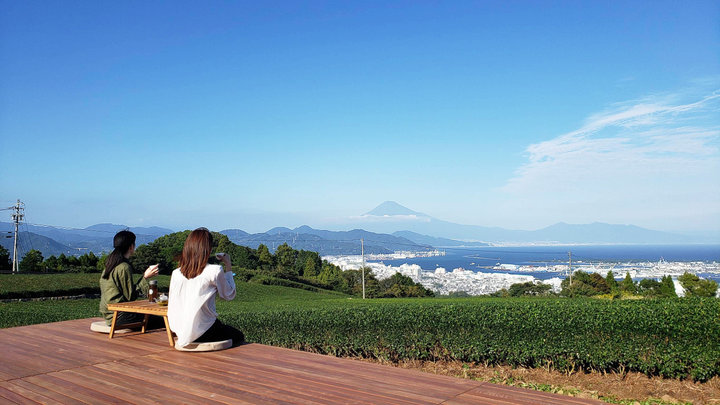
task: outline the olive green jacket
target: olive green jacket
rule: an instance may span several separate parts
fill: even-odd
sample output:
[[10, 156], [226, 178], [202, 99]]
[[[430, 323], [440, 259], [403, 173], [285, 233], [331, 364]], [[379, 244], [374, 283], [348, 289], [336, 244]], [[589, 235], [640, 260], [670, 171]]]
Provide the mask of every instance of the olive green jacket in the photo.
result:
[[100, 278], [100, 285], [101, 295], [99, 307], [100, 313], [105, 319], [108, 325], [110, 325], [114, 311], [108, 311], [106, 306], [110, 303], [115, 303], [133, 301], [137, 299], [139, 295], [146, 295], [148, 291], [149, 285], [146, 279], [142, 276], [137, 282], [133, 282], [132, 273], [132, 267], [129, 263], [125, 262], [116, 266], [111, 272], [108, 279]]

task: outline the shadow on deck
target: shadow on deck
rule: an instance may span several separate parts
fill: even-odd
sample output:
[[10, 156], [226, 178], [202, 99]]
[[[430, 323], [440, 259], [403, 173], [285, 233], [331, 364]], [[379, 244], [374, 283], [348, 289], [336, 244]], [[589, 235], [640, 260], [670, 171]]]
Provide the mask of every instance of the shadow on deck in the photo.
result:
[[425, 373], [369, 363], [256, 344], [249, 344], [219, 352], [195, 353], [178, 352], [169, 347], [164, 330], [141, 334], [120, 335], [109, 341], [106, 335], [94, 333], [89, 330], [90, 323], [99, 319], [82, 319], [55, 323], [0, 329], [0, 344], [3, 354], [0, 364], [0, 402], [21, 403], [87, 403], [280, 404], [597, 404], [601, 402]]

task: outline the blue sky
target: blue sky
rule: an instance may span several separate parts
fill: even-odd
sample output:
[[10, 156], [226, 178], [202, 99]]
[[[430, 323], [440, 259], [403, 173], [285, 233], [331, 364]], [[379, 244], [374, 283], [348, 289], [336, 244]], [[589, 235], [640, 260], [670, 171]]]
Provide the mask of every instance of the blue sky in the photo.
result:
[[414, 210], [454, 222], [532, 230], [558, 222], [635, 224], [653, 229], [684, 232], [720, 230], [720, 98], [720, 5], [716, 2], [544, 2], [438, 2], [434, 1], [292, 2], [1, 2], [0, 28], [0, 203], [8, 205], [18, 198], [26, 202], [28, 223], [84, 227], [98, 222], [165, 226], [177, 229], [202, 226], [260, 231], [276, 226], [342, 227], [343, 219], [365, 213], [384, 200], [394, 200]]

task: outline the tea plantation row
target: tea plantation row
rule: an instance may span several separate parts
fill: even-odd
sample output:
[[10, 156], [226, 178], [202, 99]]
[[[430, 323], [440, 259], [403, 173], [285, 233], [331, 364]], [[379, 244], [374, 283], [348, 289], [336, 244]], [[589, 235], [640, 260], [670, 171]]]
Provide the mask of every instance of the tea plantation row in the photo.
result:
[[688, 378], [703, 381], [720, 374], [720, 304], [717, 299], [686, 299], [623, 301], [552, 299], [461, 299], [435, 300], [374, 300], [368, 303], [339, 304], [330, 300], [323, 306], [260, 310], [250, 313], [240, 310], [226, 311], [221, 318], [243, 330], [250, 341], [342, 356], [361, 356], [396, 361], [401, 359], [450, 360], [532, 367], [549, 367], [564, 371], [593, 370], [613, 372], [633, 371], [673, 378]]

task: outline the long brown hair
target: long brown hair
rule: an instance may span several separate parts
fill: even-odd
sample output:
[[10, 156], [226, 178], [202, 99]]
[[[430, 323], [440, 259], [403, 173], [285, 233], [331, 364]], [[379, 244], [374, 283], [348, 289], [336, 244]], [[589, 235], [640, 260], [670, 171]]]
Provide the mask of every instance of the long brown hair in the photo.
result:
[[189, 280], [201, 274], [208, 262], [212, 248], [213, 240], [212, 235], [207, 228], [198, 228], [191, 232], [185, 241], [181, 257], [179, 263], [181, 273]]

